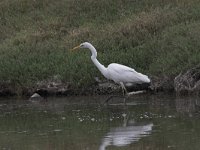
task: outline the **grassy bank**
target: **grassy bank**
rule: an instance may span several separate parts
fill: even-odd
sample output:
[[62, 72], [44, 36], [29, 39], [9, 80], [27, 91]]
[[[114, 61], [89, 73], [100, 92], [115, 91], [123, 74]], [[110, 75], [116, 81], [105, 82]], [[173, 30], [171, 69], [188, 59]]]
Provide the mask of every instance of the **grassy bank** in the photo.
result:
[[90, 41], [98, 50], [98, 58], [102, 64], [107, 65], [112, 62], [122, 63], [148, 75], [166, 75], [175, 76], [181, 71], [199, 64], [200, 60], [200, 4], [199, 0], [136, 0], [120, 0], [116, 1], [110, 0], [103, 0], [99, 1], [95, 0], [33, 0], [2, 0], [0, 3], [0, 81], [9, 81], [18, 86], [27, 86], [34, 85], [36, 82], [50, 78], [56, 75], [63, 81], [71, 82], [75, 87], [83, 87], [94, 82], [93, 76], [101, 76], [97, 69], [92, 63], [90, 59], [90, 52], [87, 50], [78, 51], [73, 53], [68, 50], [84, 41]]

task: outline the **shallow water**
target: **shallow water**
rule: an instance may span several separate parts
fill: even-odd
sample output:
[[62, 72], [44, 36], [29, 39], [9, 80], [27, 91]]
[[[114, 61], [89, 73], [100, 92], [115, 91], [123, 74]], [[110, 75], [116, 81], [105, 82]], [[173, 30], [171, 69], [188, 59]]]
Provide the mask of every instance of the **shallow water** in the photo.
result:
[[95, 97], [74, 97], [48, 98], [44, 100], [35, 100], [31, 101], [18, 99], [6, 99], [4, 98], [0, 100], [0, 149], [7, 150], [134, 150], [199, 150], [200, 144], [200, 102], [199, 98], [192, 97], [176, 98], [172, 95], [144, 95], [130, 98], [128, 98], [126, 107], [122, 104], [123, 100], [116, 98], [111, 101], [108, 106], [102, 106], [103, 101], [105, 100], [107, 96]]

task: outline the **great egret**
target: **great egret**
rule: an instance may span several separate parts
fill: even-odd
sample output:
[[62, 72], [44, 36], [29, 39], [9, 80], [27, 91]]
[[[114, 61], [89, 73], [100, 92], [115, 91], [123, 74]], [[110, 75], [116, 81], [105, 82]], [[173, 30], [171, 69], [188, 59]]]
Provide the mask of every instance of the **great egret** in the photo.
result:
[[121, 85], [123, 92], [123, 94], [129, 95], [132, 94], [142, 93], [143, 91], [132, 92], [128, 93], [126, 87], [124, 86], [130, 86], [130, 85], [146, 83], [150, 83], [150, 79], [145, 75], [137, 72], [133, 69], [129, 67], [119, 64], [115, 63], [111, 63], [107, 68], [103, 65], [97, 60], [97, 52], [93, 45], [87, 42], [85, 42], [75, 47], [71, 50], [74, 50], [80, 48], [88, 48], [91, 52], [92, 53], [91, 60], [92, 60], [94, 64], [104, 76], [106, 78], [113, 81], [118, 84]]

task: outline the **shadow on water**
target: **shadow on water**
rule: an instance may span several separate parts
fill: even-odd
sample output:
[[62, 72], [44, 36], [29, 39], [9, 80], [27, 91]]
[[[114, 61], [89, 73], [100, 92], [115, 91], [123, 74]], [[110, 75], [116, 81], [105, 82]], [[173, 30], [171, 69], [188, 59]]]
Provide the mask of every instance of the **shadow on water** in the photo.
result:
[[49, 150], [53, 149], [64, 150], [116, 150], [121, 149], [126, 150], [130, 150], [134, 149], [139, 150], [147, 150], [151, 149], [156, 150], [198, 150], [200, 146], [199, 140], [200, 138], [200, 111], [199, 106], [200, 102], [198, 97], [179, 97], [177, 98], [173, 95], [140, 95], [128, 99], [125, 107], [120, 99], [115, 99], [110, 102], [108, 106], [102, 106], [102, 104], [107, 97], [108, 96], [86, 97], [68, 97], [52, 98], [30, 101], [26, 100], [6, 99], [0, 99], [0, 149], [31, 150]]

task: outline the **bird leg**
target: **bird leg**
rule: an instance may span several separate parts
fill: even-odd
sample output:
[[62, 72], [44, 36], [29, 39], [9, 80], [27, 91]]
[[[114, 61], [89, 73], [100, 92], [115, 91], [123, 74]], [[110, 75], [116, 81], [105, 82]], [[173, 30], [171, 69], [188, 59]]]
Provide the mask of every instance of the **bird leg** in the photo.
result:
[[129, 96], [126, 88], [123, 83], [124, 82], [120, 82], [120, 84], [122, 88], [123, 95], [124, 99], [124, 103], [126, 106], [126, 100], [128, 96]]
[[120, 82], [121, 88], [122, 88], [122, 92], [123, 96], [116, 95], [112, 95], [105, 100], [103, 104], [104, 105], [106, 103], [108, 103], [108, 101], [115, 97], [123, 98], [124, 99], [124, 103], [126, 106], [126, 100], [129, 96], [143, 93], [146, 91], [138, 91], [128, 92], [126, 88], [122, 82]]
[[139, 91], [127, 92], [127, 90], [123, 83], [121, 81], [120, 84], [122, 88], [124, 97], [126, 94], [126, 97], [133, 95], [134, 95], [146, 92], [147, 91], [141, 90], [143, 91]]
[[108, 101], [115, 97], [123, 98], [124, 99], [124, 103], [126, 106], [126, 97], [128, 96], [127, 92], [128, 93], [123, 83], [121, 81], [120, 83], [122, 90], [122, 92], [123, 96], [116, 95], [112, 95], [109, 97], [104, 101], [103, 105], [106, 103], [108, 103]]
[[120, 84], [122, 88], [123, 96], [127, 95], [128, 92], [127, 92], [126, 88], [123, 83], [124, 82], [120, 82]]

